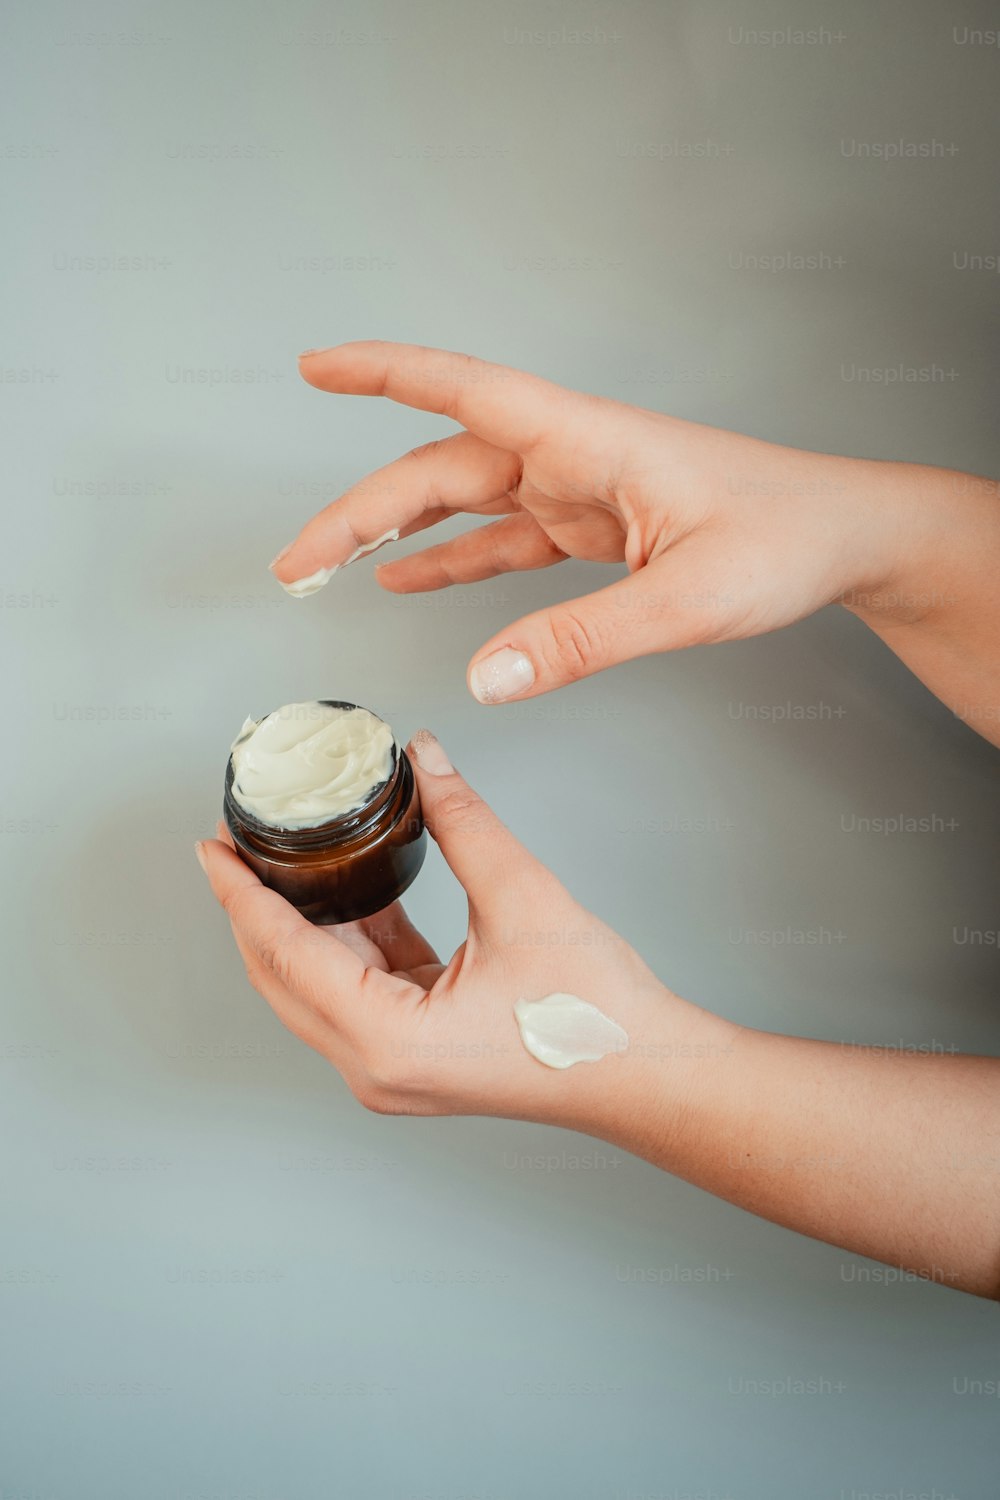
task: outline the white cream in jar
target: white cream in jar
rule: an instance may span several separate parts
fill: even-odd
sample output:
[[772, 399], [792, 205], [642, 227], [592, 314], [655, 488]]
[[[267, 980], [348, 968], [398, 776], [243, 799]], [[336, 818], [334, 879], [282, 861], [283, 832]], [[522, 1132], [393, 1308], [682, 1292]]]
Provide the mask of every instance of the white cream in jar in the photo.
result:
[[284, 829], [302, 829], [316, 826], [362, 806], [393, 771], [395, 740], [390, 726], [365, 708], [312, 701], [285, 705], [258, 721], [248, 718], [231, 748], [233, 796], [239, 807], [265, 824]]

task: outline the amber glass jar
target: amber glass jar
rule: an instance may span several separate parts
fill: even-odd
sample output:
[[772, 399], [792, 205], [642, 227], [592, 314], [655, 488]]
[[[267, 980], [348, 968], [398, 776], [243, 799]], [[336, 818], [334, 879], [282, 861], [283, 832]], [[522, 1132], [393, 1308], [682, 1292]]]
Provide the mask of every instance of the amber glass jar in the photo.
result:
[[[234, 771], [231, 757], [225, 775], [224, 818], [239, 854], [265, 885], [277, 891], [315, 924], [337, 924], [378, 913], [403, 894], [418, 874], [426, 854], [426, 838], [412, 766], [404, 750], [394, 743], [389, 777], [371, 789], [362, 805], [318, 825], [290, 830], [261, 821], [237, 802], [232, 789]], [[321, 700], [330, 707], [352, 709], [358, 705], [334, 700]]]

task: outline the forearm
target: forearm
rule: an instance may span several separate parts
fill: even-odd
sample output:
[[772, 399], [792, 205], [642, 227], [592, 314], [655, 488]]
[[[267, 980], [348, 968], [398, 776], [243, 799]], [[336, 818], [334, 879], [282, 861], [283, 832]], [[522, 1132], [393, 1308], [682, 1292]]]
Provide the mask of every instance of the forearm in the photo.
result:
[[843, 600], [957, 716], [994, 743], [1000, 744], [1000, 486], [996, 481], [962, 473], [909, 464], [853, 462], [850, 482], [861, 493], [870, 495], [871, 524], [877, 537], [870, 568]]
[[633, 1038], [616, 1081], [607, 1073], [601, 1096], [591, 1102], [587, 1119], [568, 1121], [748, 1210], [789, 1228], [979, 1295], [1000, 1298], [1000, 1059], [853, 1047], [741, 1029], [669, 996]]

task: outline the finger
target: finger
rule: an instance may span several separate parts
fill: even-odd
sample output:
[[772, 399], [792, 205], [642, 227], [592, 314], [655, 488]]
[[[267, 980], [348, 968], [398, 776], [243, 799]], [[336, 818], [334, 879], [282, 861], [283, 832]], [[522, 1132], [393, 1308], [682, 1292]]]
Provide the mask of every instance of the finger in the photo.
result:
[[[321, 1052], [328, 1053], [333, 1031], [329, 1023], [301, 999], [293, 995], [271, 970], [266, 967], [257, 954], [231, 923], [234, 941], [244, 963], [248, 979], [288, 1030], [308, 1045]], [[224, 822], [220, 820], [217, 824], [217, 840], [235, 851], [232, 837]], [[204, 844], [198, 844], [195, 849], [204, 868]], [[248, 870], [254, 880], [259, 880], [253, 872]]]
[[359, 922], [353, 921], [336, 925], [336, 938], [358, 956], [367, 968], [374, 968], [386, 973], [391, 972], [391, 967], [378, 945], [363, 930]]
[[375, 944], [386, 960], [390, 971], [410, 971], [423, 966], [440, 964], [440, 960], [434, 949], [409, 919], [400, 902], [396, 901], [382, 911], [360, 920], [357, 924], [369, 941]]
[[312, 925], [278, 893], [263, 886], [235, 852], [217, 840], [202, 842], [199, 855], [214, 894], [226, 911], [241, 947], [252, 953], [292, 996], [304, 1002], [336, 1025], [358, 1005], [358, 992], [366, 973], [364, 962], [326, 929]]
[[408, 976], [411, 981], [425, 991], [432, 989], [445, 971], [446, 966], [440, 963], [419, 966], [408, 970]]
[[298, 365], [303, 378], [319, 389], [335, 393], [384, 396], [398, 403], [447, 416], [492, 444], [525, 454], [553, 428], [587, 407], [589, 398], [529, 374], [480, 360], [467, 355], [418, 346], [366, 340], [302, 354]]
[[508, 572], [540, 569], [565, 560], [566, 555], [529, 514], [519, 514], [467, 532], [446, 542], [384, 565], [375, 572], [379, 585], [391, 591], [400, 593], [437, 590], [451, 585], [485, 580]]
[[471, 661], [468, 674], [469, 689], [480, 703], [492, 704], [538, 696], [636, 657], [719, 639], [738, 601], [719, 591], [718, 584], [686, 566], [686, 559], [702, 558], [681, 544], [670, 554], [606, 588], [525, 617], [486, 643]]
[[[457, 511], [480, 512], [493, 508], [512, 510], [517, 506], [510, 496], [520, 477], [520, 460], [517, 455], [497, 448], [466, 432], [418, 448], [364, 479], [309, 521], [292, 544], [276, 557], [271, 567], [280, 584], [296, 597], [304, 597], [327, 580], [340, 567], [393, 536], [408, 536]], [[315, 583], [317, 573], [327, 575]]]
[[428, 964], [440, 964], [434, 951], [408, 919], [399, 903], [395, 902], [389, 907], [371, 916], [335, 926], [335, 936], [360, 956], [367, 966], [377, 968], [386, 973], [407, 972]]
[[513, 918], [529, 903], [551, 900], [557, 887], [552, 876], [523, 846], [453, 767], [438, 740], [427, 730], [419, 730], [408, 747], [417, 780], [424, 820], [447, 862], [469, 897], [470, 911], [492, 919]]
[[286, 1029], [313, 1049], [330, 1056], [336, 1033], [330, 1022], [304, 1000], [293, 994], [261, 960], [233, 926], [233, 938], [244, 964], [249, 981], [270, 1007]]

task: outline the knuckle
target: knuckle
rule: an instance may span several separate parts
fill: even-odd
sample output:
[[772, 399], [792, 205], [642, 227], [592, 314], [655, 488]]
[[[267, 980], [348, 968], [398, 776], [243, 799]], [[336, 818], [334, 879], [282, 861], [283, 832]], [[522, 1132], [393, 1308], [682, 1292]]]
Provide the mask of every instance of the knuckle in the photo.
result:
[[245, 885], [238, 885], [228, 890], [220, 898], [222, 906], [230, 920], [235, 926], [240, 927], [244, 925], [248, 910], [249, 899], [255, 888]]
[[552, 646], [556, 664], [571, 681], [584, 677], [594, 670], [601, 658], [601, 644], [596, 628], [572, 611], [561, 611], [553, 616], [550, 623]]
[[475, 356], [457, 351], [449, 361], [444, 373], [447, 384], [442, 404], [445, 408], [446, 414], [456, 419], [461, 403], [461, 390], [476, 383], [482, 368], [482, 362]]
[[432, 439], [411, 449], [407, 456], [412, 462], [423, 463], [434, 460], [441, 453], [445, 440], [441, 439]]
[[286, 963], [282, 944], [273, 932], [267, 931], [258, 938], [255, 946], [257, 955], [264, 973], [269, 973], [283, 983], [285, 982], [285, 971]]
[[448, 792], [436, 803], [435, 814], [438, 823], [450, 826], [462, 826], [469, 829], [487, 829], [492, 823], [492, 815], [477, 794], [467, 787], [462, 786]]
[[298, 941], [302, 935], [299, 931], [285, 932], [276, 927], [269, 927], [258, 935], [255, 946], [257, 954], [263, 967], [288, 988], [294, 988], [294, 979], [293, 972]]

